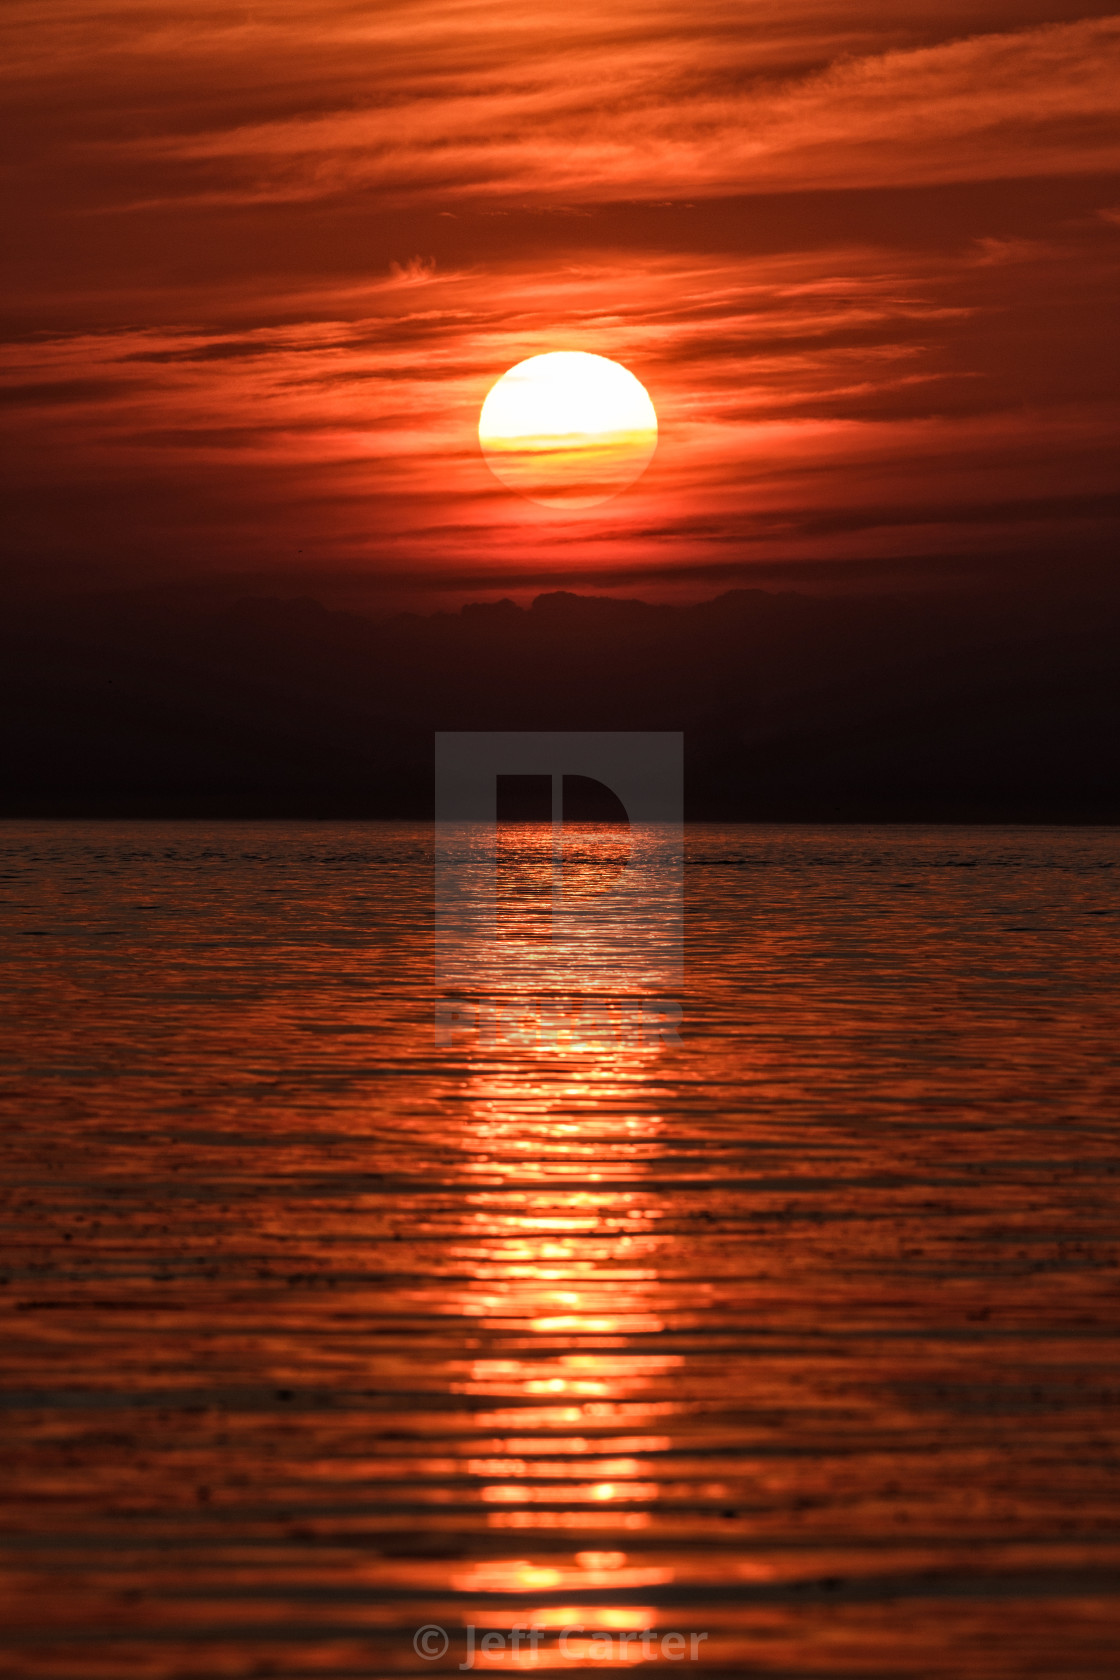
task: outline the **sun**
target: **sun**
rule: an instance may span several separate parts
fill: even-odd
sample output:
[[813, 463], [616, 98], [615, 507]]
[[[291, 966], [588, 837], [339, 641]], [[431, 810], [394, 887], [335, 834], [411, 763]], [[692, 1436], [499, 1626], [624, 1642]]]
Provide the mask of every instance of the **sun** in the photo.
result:
[[558, 351], [533, 356], [511, 367], [491, 388], [480, 411], [479, 438], [486, 461], [498, 479], [511, 488], [548, 507], [578, 509], [599, 505], [633, 482], [644, 472], [658, 444], [658, 423], [652, 401], [641, 382], [624, 366], [603, 356], [579, 351]]

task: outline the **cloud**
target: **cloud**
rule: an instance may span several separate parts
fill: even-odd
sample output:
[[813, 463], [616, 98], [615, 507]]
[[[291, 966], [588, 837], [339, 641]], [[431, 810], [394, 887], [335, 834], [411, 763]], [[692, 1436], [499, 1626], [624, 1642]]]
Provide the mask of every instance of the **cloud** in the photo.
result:
[[[1045, 22], [1052, 0], [883, 0], [870, 17], [835, 0], [641, 0], [531, 8], [511, 0], [278, 0], [251, 12], [221, 1], [8, 0], [0, 83], [11, 111], [16, 236], [7, 241], [23, 335], [5, 349], [12, 482], [25, 553], [124, 557], [136, 568], [281, 567], [300, 549], [332, 575], [367, 567], [443, 576], [539, 566], [646, 565], [651, 543], [672, 567], [724, 565], [730, 552], [817, 562], [957, 543], [974, 551], [1020, 540], [1024, 519], [1050, 529], [1055, 552], [1114, 484], [1115, 400], [1105, 341], [1116, 286], [1115, 189], [1097, 174], [1120, 163], [1115, 114], [1120, 18]], [[601, 516], [571, 521], [508, 495], [479, 460], [474, 427], [488, 385], [515, 360], [551, 348], [589, 349], [629, 364], [655, 396], [663, 442], [645, 478]]]
[[[1104, 447], [1116, 423], [1115, 408], [1052, 408], [1045, 424], [1007, 407], [1002, 389], [943, 357], [938, 345], [971, 315], [944, 279], [944, 262], [858, 247], [760, 257], [584, 251], [556, 270], [531, 262], [441, 273], [427, 265], [370, 281], [357, 319], [336, 312], [354, 296], [319, 295], [315, 319], [245, 331], [133, 330], [30, 340], [11, 353], [11, 380], [23, 389], [12, 406], [53, 391], [50, 413], [11, 448], [26, 491], [67, 478], [66, 506], [98, 510], [113, 498], [141, 512], [145, 540], [173, 553], [260, 564], [296, 545], [330, 566], [390, 561], [436, 575], [454, 566], [552, 564], [576, 551], [589, 566], [666, 547], [680, 564], [737, 545], [744, 555], [873, 554], [951, 537], [962, 544], [1009, 542], [1026, 517], [1075, 520], [1078, 495], [1098, 514], [1108, 487]], [[478, 407], [497, 371], [556, 342], [594, 349], [631, 365], [655, 396], [663, 446], [625, 506], [574, 521], [508, 495], [487, 472], [474, 441]], [[86, 387], [64, 383], [63, 371], [80, 364], [96, 382], [97, 426], [91, 430]], [[979, 272], [970, 246], [956, 260], [957, 285]]]
[[164, 188], [202, 202], [316, 199], [363, 188], [402, 202], [505, 199], [577, 202], [958, 181], [1120, 168], [1114, 94], [1120, 77], [1120, 18], [1099, 18], [835, 59], [804, 74], [790, 74], [771, 41], [770, 64], [749, 30], [738, 47], [716, 28], [661, 29], [620, 49], [616, 34], [597, 39], [594, 29], [555, 55], [529, 51], [524, 31], [499, 32], [507, 10], [499, 5], [478, 20], [480, 41], [461, 63], [431, 42], [426, 63], [392, 9], [385, 26], [400, 55], [387, 98], [350, 96], [344, 108], [106, 143], [160, 167]]

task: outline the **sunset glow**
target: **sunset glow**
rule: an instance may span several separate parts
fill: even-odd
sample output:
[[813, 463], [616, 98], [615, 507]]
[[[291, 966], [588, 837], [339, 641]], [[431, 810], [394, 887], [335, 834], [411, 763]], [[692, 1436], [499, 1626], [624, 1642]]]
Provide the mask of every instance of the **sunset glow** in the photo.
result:
[[1116, 1317], [1120, 866], [1120, 0], [650, 0], [380, 0], [4, 0], [0, 81], [9, 108], [0, 461], [7, 539], [0, 567], [0, 1373], [7, 1453], [0, 1558], [0, 1680], [298, 1680], [769, 1676], [771, 1680], [1107, 1680], [1120, 1572]]
[[561, 351], [534, 356], [512, 367], [491, 389], [480, 413], [479, 439], [489, 467], [502, 482], [543, 505], [576, 509], [598, 505], [641, 476], [657, 447], [657, 417], [647, 391], [629, 370], [608, 358], [583, 352]]
[[[499, 0], [231, 12], [213, 0], [185, 10], [144, 0], [131, 9], [12, 0], [0, 29], [12, 32], [0, 75], [34, 149], [16, 185], [6, 372], [16, 567], [34, 582], [72, 573], [94, 587], [269, 572], [274, 587], [345, 602], [462, 600], [547, 586], [701, 595], [713, 589], [861, 577], [1017, 573], [1024, 548], [1069, 563], [1113, 549], [1116, 383], [1107, 343], [1120, 259], [1120, 146], [1115, 121], [1120, 19], [1087, 0], [1076, 17], [1002, 0], [869, 10], [766, 0], [735, 19], [715, 3], [613, 10], [582, 0], [546, 14]], [[524, 438], [490, 424], [494, 383], [557, 353], [636, 372], [657, 406], [613, 436], [534, 407]]]

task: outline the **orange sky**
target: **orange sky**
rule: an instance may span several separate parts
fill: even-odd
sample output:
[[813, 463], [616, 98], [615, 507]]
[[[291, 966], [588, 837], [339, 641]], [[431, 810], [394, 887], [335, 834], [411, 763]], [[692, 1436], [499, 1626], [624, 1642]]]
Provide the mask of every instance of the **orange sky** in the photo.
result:
[[[515, 593], [557, 583], [665, 596], [749, 582], [893, 579], [1067, 565], [1116, 547], [1118, 407], [1115, 349], [1120, 236], [1120, 17], [1100, 7], [1008, 0], [890, 0], [872, 7], [808, 0], [532, 6], [501, 0], [177, 5], [176, 0], [7, 0], [1, 76], [9, 119], [7, 410], [14, 577], [75, 585], [250, 577], [355, 600]], [[585, 349], [625, 362], [653, 395], [662, 441], [646, 477], [605, 507], [561, 515], [503, 490], [480, 460], [475, 425], [486, 389], [513, 362], [547, 349]]]

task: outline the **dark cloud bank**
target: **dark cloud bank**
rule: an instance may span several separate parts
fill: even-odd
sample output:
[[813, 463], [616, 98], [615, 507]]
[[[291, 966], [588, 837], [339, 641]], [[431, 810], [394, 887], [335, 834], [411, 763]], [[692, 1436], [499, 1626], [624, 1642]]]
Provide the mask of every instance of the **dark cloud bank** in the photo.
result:
[[527, 609], [503, 600], [430, 615], [402, 614], [377, 620], [303, 599], [251, 598], [218, 607], [171, 594], [121, 594], [29, 606], [9, 615], [3, 637], [2, 813], [9, 816], [424, 817], [431, 814], [434, 729], [683, 729], [687, 736], [688, 816], [698, 819], [1120, 821], [1120, 679], [1115, 658], [1120, 591], [1099, 574], [1062, 588], [1036, 578], [1010, 597], [1002, 587], [832, 598], [750, 588], [684, 606], [555, 592], [538, 596]]

